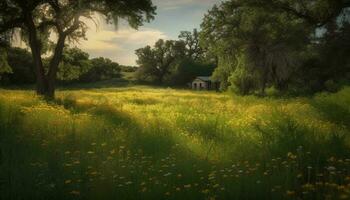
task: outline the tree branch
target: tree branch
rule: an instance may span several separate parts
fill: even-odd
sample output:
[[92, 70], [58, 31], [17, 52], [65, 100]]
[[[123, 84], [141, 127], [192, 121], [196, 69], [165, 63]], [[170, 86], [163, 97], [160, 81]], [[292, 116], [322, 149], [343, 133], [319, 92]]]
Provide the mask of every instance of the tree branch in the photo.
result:
[[48, 20], [50, 21], [45, 21], [41, 22], [37, 28], [40, 30], [44, 30], [49, 27], [56, 27], [59, 33], [60, 27], [59, 29], [59, 25], [56, 21]]
[[[272, 5], [273, 8], [281, 10], [291, 14], [297, 17], [305, 20], [309, 23], [318, 26], [316, 27], [321, 27], [328, 23], [332, 19], [337, 17], [343, 10], [343, 9], [348, 8], [350, 7], [350, 0], [339, 0], [342, 1], [338, 3], [336, 8], [330, 12], [325, 16], [322, 16], [322, 18], [318, 18], [317, 16], [313, 16], [309, 11], [306, 6], [304, 1], [303, 0], [299, 0], [299, 2], [304, 10], [300, 11], [294, 8], [289, 4], [286, 2], [268, 0], [268, 5]], [[256, 6], [266, 6], [267, 2], [265, 1], [257, 1], [260, 3], [255, 3]]]
[[74, 21], [72, 26], [71, 26], [62, 33], [66, 36], [72, 33], [79, 28], [80, 24], [79, 17], [80, 19], [80, 15], [75, 15], [74, 17]]

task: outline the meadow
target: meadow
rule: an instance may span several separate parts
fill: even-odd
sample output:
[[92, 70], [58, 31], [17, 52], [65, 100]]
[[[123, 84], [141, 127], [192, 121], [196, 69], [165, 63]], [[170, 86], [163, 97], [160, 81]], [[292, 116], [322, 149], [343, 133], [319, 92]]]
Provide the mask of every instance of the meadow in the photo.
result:
[[129, 86], [94, 89], [62, 89], [58, 91], [54, 102], [47, 103], [28, 90], [0, 90], [0, 199], [182, 199], [350, 199], [350, 86], [334, 94], [323, 93], [310, 97], [288, 98], [276, 98], [272, 97], [260, 98], [252, 96], [242, 97], [227, 93], [201, 92], [142, 86]]

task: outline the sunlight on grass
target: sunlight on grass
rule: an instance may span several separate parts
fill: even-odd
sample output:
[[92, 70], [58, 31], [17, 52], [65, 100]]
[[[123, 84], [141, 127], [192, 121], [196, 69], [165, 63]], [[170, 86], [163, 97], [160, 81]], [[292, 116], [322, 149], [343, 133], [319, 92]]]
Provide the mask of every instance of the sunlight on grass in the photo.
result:
[[141, 199], [252, 199], [299, 199], [349, 199], [350, 179], [349, 135], [350, 101], [350, 88], [346, 88], [335, 94], [320, 94], [313, 98], [283, 99], [247, 97], [241, 97], [211, 92], [201, 92], [134, 86], [135, 87], [82, 90], [64, 90], [57, 93], [56, 103], [48, 104], [31, 93], [33, 92], [0, 90], [0, 129], [2, 158], [0, 182], [4, 199], [18, 199], [25, 198], [44, 199], [54, 196], [59, 199]]

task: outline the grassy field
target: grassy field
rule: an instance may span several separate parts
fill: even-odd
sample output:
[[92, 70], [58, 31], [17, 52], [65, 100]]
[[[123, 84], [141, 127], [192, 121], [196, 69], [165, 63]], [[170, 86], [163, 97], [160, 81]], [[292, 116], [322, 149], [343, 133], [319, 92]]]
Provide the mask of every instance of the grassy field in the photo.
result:
[[277, 99], [273, 98], [242, 97], [211, 92], [197, 92], [136, 86], [129, 87], [75, 90], [59, 90], [56, 101], [49, 104], [35, 96], [32, 91], [8, 90], [0, 90], [0, 179], [1, 199], [211, 199], [350, 199], [350, 87], [346, 88], [335, 94], [321, 94], [308, 98]]

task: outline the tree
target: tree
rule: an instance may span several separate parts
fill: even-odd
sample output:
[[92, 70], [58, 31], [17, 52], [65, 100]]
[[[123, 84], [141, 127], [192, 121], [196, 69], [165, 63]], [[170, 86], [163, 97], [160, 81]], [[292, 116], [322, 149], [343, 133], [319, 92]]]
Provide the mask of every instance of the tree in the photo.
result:
[[214, 70], [215, 66], [211, 63], [202, 62], [196, 61], [191, 58], [181, 58], [172, 69], [169, 76], [169, 84], [177, 86], [184, 86], [193, 81], [195, 77], [200, 76], [211, 76]]
[[57, 76], [59, 80], [64, 81], [69, 81], [78, 80], [81, 76], [89, 71], [91, 67], [91, 63], [89, 59], [89, 54], [85, 52], [84, 52], [78, 48], [68, 48], [66, 47], [63, 52], [61, 65], [60, 63], [59, 68], [59, 70]]
[[338, 19], [338, 22], [334, 28], [334, 31], [328, 31], [316, 42], [310, 45], [306, 54], [306, 58], [304, 63], [302, 63], [302, 67], [296, 72], [293, 78], [293, 86], [303, 89], [299, 92], [308, 93], [313, 93], [325, 90], [333, 92], [341, 88], [340, 86], [347, 83], [350, 79], [350, 59], [349, 55], [350, 49], [350, 23], [345, 20], [342, 24]]
[[34, 84], [35, 82], [35, 75], [34, 70], [35, 68], [33, 60], [31, 55], [29, 51], [25, 49], [19, 48], [8, 48], [7, 51], [7, 60], [9, 65], [12, 69], [13, 73], [9, 74], [6, 75], [7, 78], [10, 84]]
[[7, 54], [6, 50], [9, 46], [8, 44], [8, 40], [6, 36], [6, 34], [0, 34], [0, 81], [2, 80], [2, 76], [5, 74], [13, 73], [12, 72], [12, 70], [8, 63], [7, 58]]
[[342, 14], [346, 9], [350, 8], [350, 0], [248, 0], [244, 2], [244, 4], [251, 7], [262, 8], [269, 10], [276, 10], [280, 12], [285, 12], [303, 20], [313, 26], [317, 27], [321, 27], [329, 23], [332, 23], [332, 21]]
[[107, 58], [100, 57], [98, 58], [91, 59], [91, 67], [84, 73], [80, 76], [80, 80], [84, 82], [94, 82], [103, 80], [107, 80], [112, 78], [116, 78], [120, 76], [120, 71], [121, 69], [118, 63], [116, 63]]
[[7, 61], [7, 54], [5, 49], [0, 47], [0, 81], [2, 80], [2, 76], [5, 74], [13, 73], [12, 72], [12, 70]]
[[[219, 65], [217, 69], [214, 73], [214, 78], [221, 78], [224, 80], [219, 80], [222, 84], [229, 83], [228, 79], [235, 70], [239, 70], [235, 74], [235, 80], [250, 80], [252, 79], [243, 78], [236, 78], [240, 75], [247, 77], [247, 73], [253, 73], [255, 78], [259, 79], [259, 87], [263, 95], [268, 84], [274, 85], [280, 89], [284, 88], [292, 72], [297, 65], [294, 61], [297, 60], [298, 53], [306, 45], [304, 45], [309, 38], [310, 30], [306, 24], [286, 13], [273, 12], [264, 8], [250, 7], [246, 6], [243, 1], [231, 1], [222, 3], [220, 6], [214, 6], [212, 10], [206, 15], [202, 24], [201, 44], [216, 54], [219, 58]], [[238, 84], [245, 87], [241, 90], [247, 93], [245, 86], [250, 84]], [[243, 71], [242, 67], [248, 68]], [[238, 83], [237, 81], [231, 83]]]
[[195, 30], [194, 28], [193, 32], [187, 31], [181, 31], [180, 36], [179, 34], [179, 39], [185, 43], [186, 51], [186, 56], [196, 61], [203, 59], [204, 55], [204, 50], [200, 47], [199, 42], [199, 33], [196, 28]]
[[292, 15], [293, 17], [306, 23], [313, 28], [315, 34], [313, 36], [311, 42], [304, 44], [308, 46], [308, 50], [306, 53], [307, 61], [301, 64], [303, 65], [294, 76], [294, 81], [301, 88], [310, 92], [317, 92], [327, 88], [328, 83], [332, 83], [343, 82], [344, 79], [348, 79], [350, 71], [349, 68], [349, 60], [346, 52], [349, 52], [349, 32], [345, 30], [349, 23], [350, 15], [350, 0], [272, 0], [249, 0], [244, 3], [251, 7], [257, 7], [271, 10], [275, 10], [281, 13], [286, 13]]
[[[39, 95], [43, 95], [49, 98], [53, 98], [55, 89], [56, 78], [66, 40], [74, 41], [85, 37], [87, 26], [82, 19], [84, 18], [92, 19], [95, 13], [97, 13], [106, 17], [107, 22], [112, 23], [117, 23], [119, 18], [123, 18], [127, 20], [132, 27], [136, 28], [146, 22], [150, 21], [154, 17], [156, 7], [152, 4], [151, 0], [25, 0], [8, 0], [0, 2], [0, 34], [16, 28], [20, 29], [24, 39], [30, 47], [35, 67], [37, 86], [36, 90]], [[54, 33], [57, 38], [50, 62], [49, 63], [48, 72], [45, 72], [42, 55], [48, 45], [49, 37]]]
[[248, 62], [244, 59], [247, 59], [244, 54], [242, 54], [238, 57], [237, 58], [238, 60], [234, 70], [229, 76], [228, 80], [231, 84], [230, 89], [236, 93], [240, 94], [241, 95], [247, 95], [258, 88], [259, 84], [258, 86], [259, 75], [251, 68], [246, 67], [244, 64]]
[[138, 75], [139, 79], [145, 79], [149, 78], [159, 84], [163, 84], [166, 76], [171, 73], [171, 68], [176, 62], [180, 58], [185, 56], [185, 43], [182, 41], [177, 41], [169, 40], [165, 41], [161, 39], [155, 43], [154, 48], [147, 46], [143, 48], [136, 50], [136, 54], [138, 57], [137, 64], [140, 66], [138, 71]]

